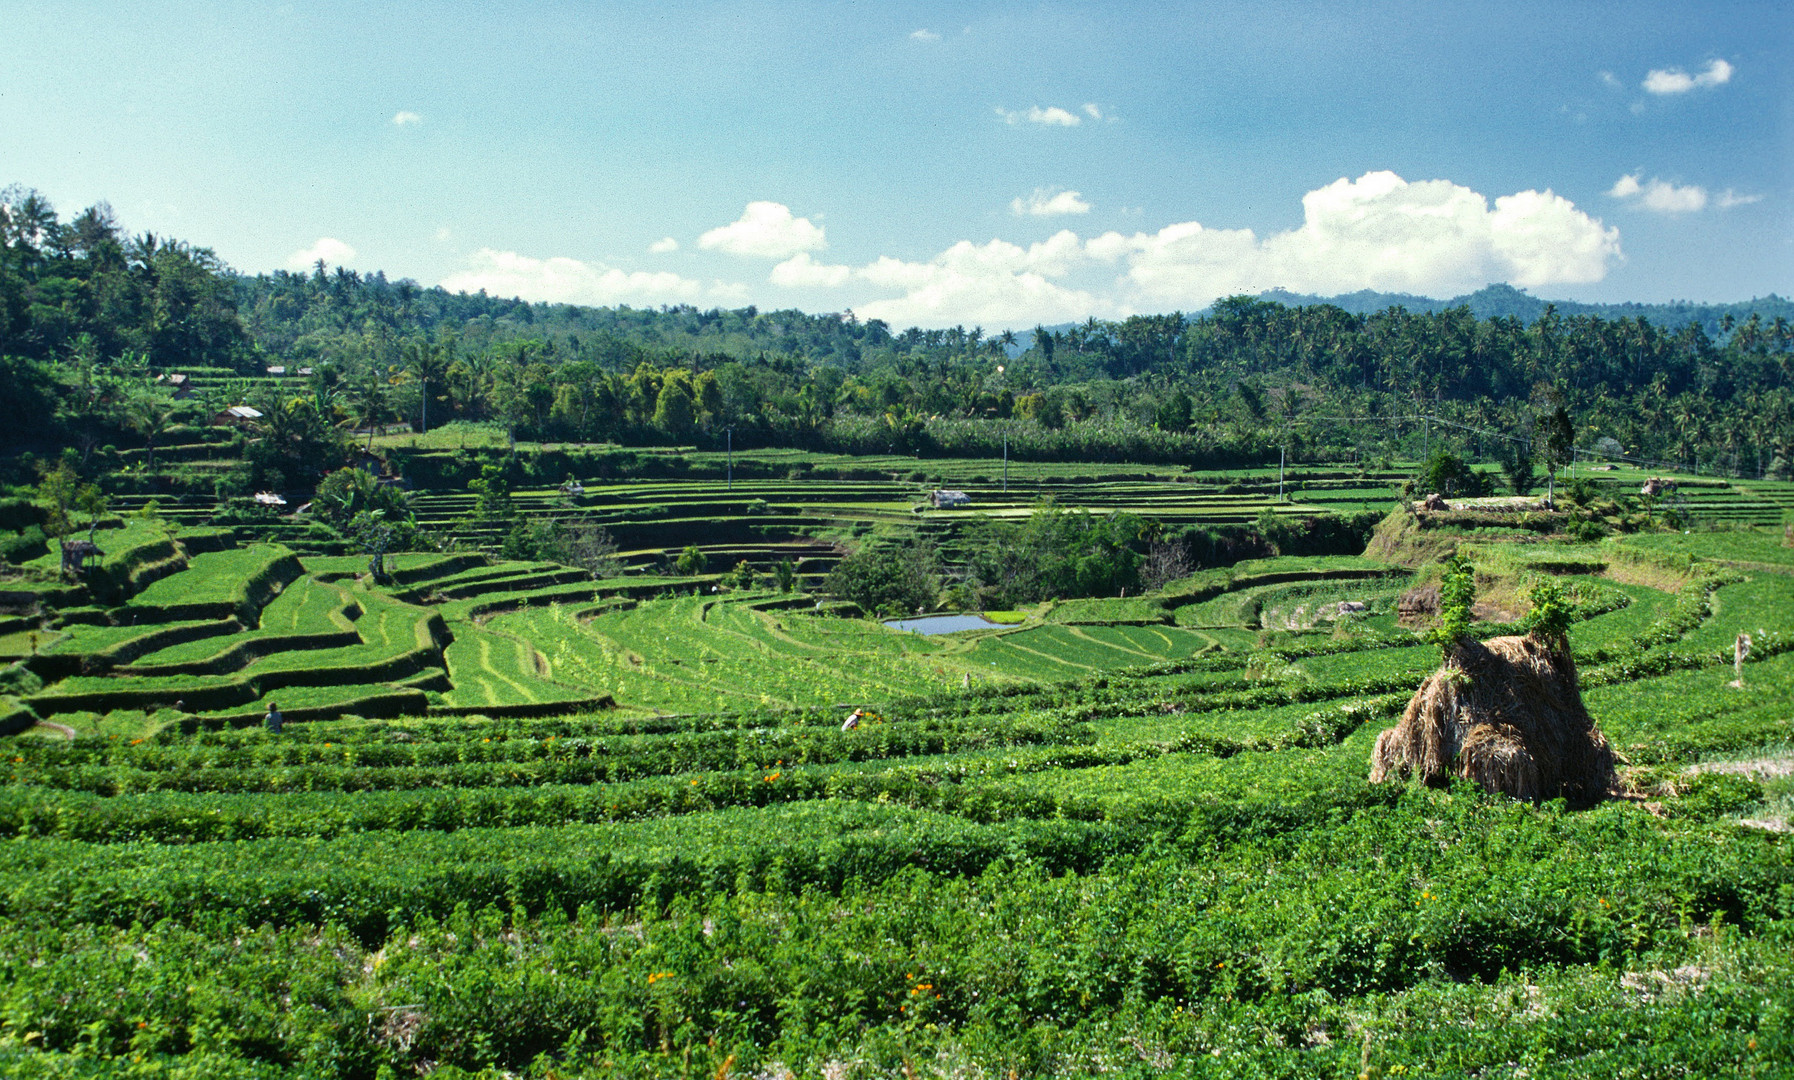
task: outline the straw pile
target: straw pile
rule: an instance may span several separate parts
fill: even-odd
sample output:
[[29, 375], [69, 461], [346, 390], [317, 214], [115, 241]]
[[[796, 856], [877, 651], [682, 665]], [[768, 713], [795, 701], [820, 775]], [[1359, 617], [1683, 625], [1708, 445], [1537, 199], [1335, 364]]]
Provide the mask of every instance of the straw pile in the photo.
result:
[[1371, 782], [1415, 776], [1432, 785], [1446, 784], [1455, 776], [1473, 780], [1488, 790], [1535, 802], [1559, 797], [1583, 806], [1603, 799], [1613, 780], [1613, 755], [1607, 742], [1585, 709], [1568, 643], [1555, 648], [1529, 636], [1495, 638], [1482, 643], [1464, 639], [1454, 647], [1452, 660], [1428, 678], [1409, 703], [1398, 726], [1380, 733], [1371, 759]]
[[1398, 602], [1399, 621], [1405, 625], [1416, 625], [1440, 615], [1441, 591], [1439, 583], [1435, 582], [1430, 584], [1415, 587], [1402, 595]]

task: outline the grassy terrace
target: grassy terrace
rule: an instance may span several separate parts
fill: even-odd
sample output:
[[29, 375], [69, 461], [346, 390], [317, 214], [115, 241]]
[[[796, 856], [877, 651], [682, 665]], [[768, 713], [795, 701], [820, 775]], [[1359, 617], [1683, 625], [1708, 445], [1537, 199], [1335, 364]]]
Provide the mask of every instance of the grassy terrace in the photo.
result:
[[[1550, 1075], [1775, 1075], [1794, 1052], [1787, 1016], [1794, 863], [1784, 830], [1794, 808], [1785, 762], [1794, 731], [1794, 559], [1775, 532], [1650, 533], [1581, 544], [1481, 533], [1463, 539], [1501, 604], [1544, 573], [1570, 585], [1579, 607], [1570, 631], [1589, 708], [1622, 756], [1633, 796], [1584, 811], [1364, 781], [1371, 747], [1439, 657], [1394, 616], [1415, 575], [1363, 557], [1279, 558], [1205, 571], [1146, 596], [1041, 603], [997, 628], [926, 637], [832, 614], [811, 595], [720, 589], [714, 576], [606, 578], [470, 552], [392, 556], [390, 587], [365, 581], [366, 558], [247, 543], [189, 554], [158, 523], [133, 519], [115, 534], [135, 591], [49, 627], [0, 700], [0, 721], [26, 728], [0, 760], [0, 1073], [95, 1077], [124, 1064], [203, 1075], [357, 1077], [500, 1068], [511, 1075], [1010, 1075], [1160, 1074], [1167, 1060], [1195, 1076]], [[799, 554], [818, 573], [832, 554], [780, 533], [913, 520], [946, 539], [965, 514], [912, 512], [924, 481], [702, 480], [591, 485], [581, 509], [704, 539], [714, 567]], [[1035, 484], [1096, 509], [1254, 517], [1273, 501], [1259, 477], [1118, 479], [1101, 486], [1042, 471]], [[1316, 504], [1387, 506], [1382, 481], [1311, 477], [1280, 513]], [[1035, 494], [967, 480], [979, 507], [1025, 513]], [[1735, 687], [1730, 644], [1741, 630], [1758, 642]], [[1778, 490], [1734, 484], [1718, 495], [1773, 503]], [[290, 721], [277, 739], [255, 722], [276, 701]], [[531, 492], [542, 513], [573, 512], [555, 492]], [[652, 562], [682, 542], [675, 534], [636, 552]], [[449, 521], [466, 500], [443, 495], [430, 504]], [[845, 705], [867, 709], [857, 730], [840, 730]]]
[[[1437, 652], [1363, 623], [1311, 631], [1169, 625], [1164, 618], [1221, 600], [1290, 603], [1293, 589], [1387, 589], [1382, 581], [1326, 575], [1377, 569], [1359, 560], [1284, 560], [1205, 574], [1157, 597], [1048, 605], [1012, 628], [930, 639], [797, 610], [762, 610], [758, 593], [645, 600], [624, 611], [535, 606], [452, 626], [438, 683], [282, 688], [289, 713], [425, 701], [434, 713], [379, 722], [301, 718], [278, 740], [255, 728], [126, 738], [169, 714], [144, 711], [64, 718], [98, 738], [16, 741], [0, 800], [0, 902], [12, 965], [0, 996], [55, 1048], [83, 1026], [107, 1053], [177, 1017], [222, 1009], [298, 1019], [286, 987], [297, 977], [324, 1016], [372, 1009], [423, 1017], [409, 1043], [345, 1021], [335, 1037], [384, 1063], [496, 1060], [516, 1068], [563, 1034], [539, 995], [653, 1005], [653, 992], [749, 1003], [767, 1026], [721, 1028], [736, 1062], [797, 1055], [796, 974], [832, 954], [881, 957], [868, 968], [830, 967], [828, 980], [864, 979], [866, 1000], [834, 1008], [851, 1040], [905, 1025], [922, 983], [943, 993], [911, 1038], [962, 1055], [1016, 1036], [972, 1002], [1036, 1000], [1030, 1024], [1062, 1033], [1036, 1068], [1072, 1074], [1098, 1065], [1114, 1044], [1077, 1020], [1099, 998], [1127, 1029], [1199, 1058], [1276, 1059], [1280, 1075], [1325, 1075], [1360, 1067], [1364, 1048], [1311, 1042], [1286, 1059], [1251, 1032], [1287, 1021], [1303, 1032], [1364, 1016], [1382, 1025], [1372, 1061], [1487, 1060], [1520, 1052], [1505, 1033], [1523, 1032], [1533, 1053], [1586, 1055], [1588, 1024], [1676, 1061], [1733, 1071], [1781, 1048], [1779, 1029], [1761, 1022], [1794, 968], [1770, 945], [1794, 868], [1776, 834], [1735, 824], [1788, 796], [1772, 782], [1683, 770], [1787, 741], [1794, 653], [1747, 664], [1743, 688], [1699, 653], [1748, 622], [1768, 636], [1794, 630], [1787, 576], [1746, 573], [1665, 641], [1683, 600], [1639, 584], [1590, 577], [1591, 616], [1574, 624], [1592, 711], [1656, 795], [1656, 813], [1622, 801], [1577, 815], [1452, 793], [1364, 785], [1368, 748]], [[262, 610], [256, 633], [332, 627], [354, 607], [364, 660], [427, 643], [429, 611], [344, 579], [352, 564], [308, 557], [307, 572]], [[404, 588], [503, 583], [542, 569], [406, 556]], [[208, 955], [172, 998], [136, 1000], [137, 970], [104, 962], [121, 946], [161, 960]], [[1643, 1001], [1629, 987], [1700, 964], [1711, 993]], [[678, 1071], [684, 1052], [617, 1030], [603, 1052]], [[1544, 551], [1534, 561], [1598, 567], [1620, 547]], [[837, 711], [784, 705], [876, 702], [859, 731], [839, 731]], [[1407, 942], [1394, 970], [1337, 941]], [[49, 1013], [38, 1003], [78, 975], [89, 990]], [[1585, 1014], [1504, 1011], [1517, 993], [1549, 1010], [1593, 1003]], [[1643, 659], [1680, 655], [1693, 665], [1642, 676]], [[482, 1030], [497, 1050], [458, 1050]], [[483, 987], [477, 1008], [456, 1005], [473, 982]], [[582, 712], [601, 693], [626, 706]], [[542, 1015], [526, 1029], [493, 1016]]]

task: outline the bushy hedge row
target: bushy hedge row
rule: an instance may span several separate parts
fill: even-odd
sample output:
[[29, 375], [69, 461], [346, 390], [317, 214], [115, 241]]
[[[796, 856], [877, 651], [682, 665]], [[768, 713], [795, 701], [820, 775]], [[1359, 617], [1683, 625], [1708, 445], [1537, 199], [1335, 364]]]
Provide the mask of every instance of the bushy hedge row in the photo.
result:
[[[1456, 792], [1410, 791], [1380, 811], [1191, 857], [1173, 844], [1140, 848], [1117, 830], [1059, 821], [983, 826], [869, 807], [810, 805], [682, 823], [676, 848], [660, 825], [541, 832], [527, 829], [308, 844], [260, 842], [255, 866], [229, 860], [236, 847], [124, 850], [47, 842], [49, 864], [0, 870], [8, 913], [0, 926], [0, 1011], [38, 1034], [0, 1052], [115, 1057], [170, 1055], [370, 1079], [377, 1069], [499, 1068], [562, 1076], [848, 1068], [873, 1076], [943, 1059], [980, 1072], [1229, 1076], [1511, 1075], [1518, 1069], [1564, 1076], [1772, 1075], [1794, 1050], [1781, 999], [1793, 971], [1785, 949], [1754, 943], [1793, 916], [1794, 872], [1786, 845], [1697, 823], [1668, 824], [1623, 807], [1572, 815]], [[60, 925], [35, 924], [55, 903]]]
[[[1107, 813], [1097, 804], [1018, 789], [996, 792], [982, 785], [989, 778], [1116, 766], [1180, 754], [1232, 755], [1335, 745], [1370, 718], [1392, 714], [1402, 702], [1388, 698], [1359, 709], [1318, 711], [1273, 735], [1237, 739], [1208, 735], [1115, 744], [1070, 743], [1033, 747], [1010, 743], [1000, 749], [829, 764], [785, 764], [612, 782], [566, 783], [539, 779], [541, 774], [498, 768], [455, 768], [440, 786], [408, 789], [374, 787], [352, 773], [319, 769], [294, 770], [278, 799], [197, 784], [128, 791], [129, 798], [106, 795], [95, 770], [79, 773], [85, 782], [58, 787], [55, 775], [40, 771], [13, 774], [35, 785], [14, 784], [0, 790], [0, 835], [55, 836], [92, 842], [245, 840], [269, 836], [328, 837], [357, 831], [467, 828], [633, 820], [817, 799], [850, 799], [961, 813], [986, 822], [1021, 817], [1102, 819]], [[1163, 821], [1184, 821], [1190, 805], [1169, 801], [1155, 817]]]
[[191, 751], [163, 742], [121, 748], [111, 757], [119, 763], [59, 762], [51, 751], [12, 762], [11, 777], [17, 782], [104, 794], [150, 791], [260, 791], [325, 790], [364, 791], [607, 782], [698, 771], [879, 760], [995, 748], [1088, 743], [1094, 736], [1075, 720], [1027, 717], [996, 728], [982, 723], [915, 722], [873, 726], [849, 733], [825, 728], [779, 729], [762, 732], [712, 732], [613, 738], [430, 744], [297, 744], [273, 742], [249, 749]]

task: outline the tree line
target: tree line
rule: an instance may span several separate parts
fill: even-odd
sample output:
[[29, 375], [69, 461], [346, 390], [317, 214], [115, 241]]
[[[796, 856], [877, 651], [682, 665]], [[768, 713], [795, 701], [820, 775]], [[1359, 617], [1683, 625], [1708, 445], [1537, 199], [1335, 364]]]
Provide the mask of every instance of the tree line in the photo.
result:
[[[588, 307], [463, 294], [319, 264], [308, 273], [235, 274], [208, 250], [150, 234], [128, 235], [103, 203], [64, 221], [40, 194], [14, 187], [0, 196], [0, 413], [9, 443], [155, 441], [173, 424], [227, 404], [255, 404], [289, 484], [317, 477], [346, 455], [351, 433], [402, 421], [421, 431], [455, 420], [501, 423], [517, 440], [802, 447], [859, 452], [1182, 461], [1212, 467], [1270, 460], [1412, 456], [1441, 438], [1469, 456], [1500, 457], [1507, 442], [1537, 440], [1535, 417], [1566, 409], [1583, 446], [1743, 475], [1794, 475], [1794, 329], [1784, 317], [1722, 318], [1715, 336], [1697, 321], [1669, 329], [1641, 316], [1562, 315], [1548, 305], [1537, 319], [1478, 318], [1468, 310], [1351, 312], [1329, 303], [1296, 306], [1236, 295], [1199, 314], [1144, 315], [1016, 335], [968, 328], [895, 330], [881, 321], [786, 310]], [[176, 370], [212, 376], [195, 402], [177, 407], [150, 384], [154, 376]], [[258, 378], [272, 364], [313, 369], [309, 380], [234, 385], [224, 377]], [[1461, 434], [1383, 419], [1423, 414], [1490, 435]]]

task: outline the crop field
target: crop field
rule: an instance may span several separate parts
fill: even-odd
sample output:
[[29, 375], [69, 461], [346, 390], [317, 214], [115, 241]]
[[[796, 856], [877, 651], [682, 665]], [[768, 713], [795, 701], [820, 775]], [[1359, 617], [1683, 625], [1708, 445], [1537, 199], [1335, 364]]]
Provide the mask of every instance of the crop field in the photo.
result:
[[[1408, 469], [1367, 470], [1357, 465], [1313, 464], [1278, 470], [1275, 466], [1214, 472], [1177, 466], [1126, 463], [1010, 462], [1006, 479], [1001, 459], [841, 455], [769, 448], [733, 454], [735, 479], [728, 480], [730, 455], [689, 448], [518, 444], [520, 456], [565, 457], [583, 489], [575, 496], [554, 487], [520, 487], [510, 495], [517, 511], [535, 521], [577, 519], [604, 527], [618, 544], [622, 564], [635, 571], [664, 572], [686, 544], [695, 542], [717, 570], [745, 561], [763, 571], [789, 558], [807, 583], [816, 584], [840, 556], [826, 541], [888, 527], [918, 527], [950, 551], [974, 517], [1022, 518], [1044, 497], [1066, 509], [1100, 514], [1127, 512], [1158, 520], [1167, 530], [1248, 525], [1267, 512], [1292, 521], [1317, 515], [1383, 512], [1395, 502]], [[1664, 506], [1695, 526], [1775, 525], [1794, 507], [1794, 483], [1686, 476], [1669, 471], [1682, 484]], [[508, 528], [474, 521], [475, 495], [450, 488], [418, 491], [409, 498], [419, 524], [433, 534], [489, 552], [499, 549]], [[455, 454], [503, 447], [504, 433], [486, 426], [456, 426], [421, 435], [403, 434], [380, 438], [397, 462], [431, 475]], [[276, 542], [311, 556], [341, 555], [344, 546], [297, 517], [229, 525], [238, 542]], [[622, 480], [578, 474], [577, 462], [618, 454], [652, 474]], [[220, 507], [207, 496], [191, 494], [158, 509], [170, 522], [204, 522]], [[1617, 491], [1634, 492], [1645, 475], [1660, 475], [1622, 466], [1611, 472], [1584, 473], [1584, 478]], [[967, 492], [969, 508], [934, 509], [928, 493], [942, 487]], [[121, 510], [142, 509], [148, 496], [124, 496], [115, 501]]]
[[[1576, 600], [1570, 631], [1587, 704], [1620, 755], [1627, 794], [1586, 810], [1366, 779], [1371, 747], [1440, 658], [1395, 613], [1415, 574], [1362, 557], [1276, 558], [1203, 571], [1145, 596], [1043, 602], [986, 629], [926, 636], [839, 614], [813, 594], [731, 589], [713, 575], [608, 577], [466, 551], [392, 556], [388, 585], [365, 579], [366, 559], [205, 534], [190, 552], [160, 524], [136, 521], [110, 532], [123, 557], [114, 601], [65, 590], [59, 624], [5, 626], [13, 651], [0, 716], [21, 730], [0, 751], [0, 1072], [26, 1077], [745, 1076], [1777, 1076], [1794, 1060], [1794, 851], [1787, 836], [1794, 715], [1794, 573], [1776, 532], [1655, 533], [1582, 544], [1477, 536], [1466, 547], [1504, 574], [1557, 577]], [[957, 520], [914, 505], [936, 480], [973, 490], [982, 507], [1019, 511], [1056, 484], [1091, 506], [1213, 522], [1335, 498], [1387, 506], [1387, 484], [1316, 476], [1282, 505], [1257, 476], [1202, 477], [1164, 468], [1094, 486], [1072, 465], [1012, 471], [1010, 503], [961, 464], [760, 453], [765, 471], [886, 468], [903, 480], [702, 480], [588, 485], [584, 506], [672, 551], [704, 521], [741, 524], [711, 549], [748, 552], [821, 523]], [[276, 701], [289, 722], [278, 736], [258, 724]], [[1753, 654], [1735, 671], [1733, 640], [1752, 634]]]

